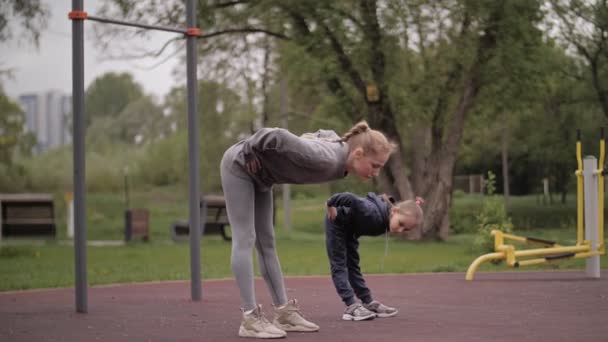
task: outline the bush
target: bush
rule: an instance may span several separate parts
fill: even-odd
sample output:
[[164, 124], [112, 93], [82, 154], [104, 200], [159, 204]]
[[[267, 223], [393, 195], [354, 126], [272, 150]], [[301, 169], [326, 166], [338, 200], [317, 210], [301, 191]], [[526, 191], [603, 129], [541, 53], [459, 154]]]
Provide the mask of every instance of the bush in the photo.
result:
[[19, 161], [23, 166], [25, 170], [26, 184], [27, 189], [35, 191], [46, 192], [64, 191], [72, 188], [73, 167], [71, 149], [70, 147], [61, 147], [63, 148], [54, 149], [33, 157]]
[[20, 165], [16, 164], [9, 166], [4, 164], [0, 164], [0, 192], [11, 192], [20, 191], [24, 188], [27, 178], [26, 171], [24, 167]]

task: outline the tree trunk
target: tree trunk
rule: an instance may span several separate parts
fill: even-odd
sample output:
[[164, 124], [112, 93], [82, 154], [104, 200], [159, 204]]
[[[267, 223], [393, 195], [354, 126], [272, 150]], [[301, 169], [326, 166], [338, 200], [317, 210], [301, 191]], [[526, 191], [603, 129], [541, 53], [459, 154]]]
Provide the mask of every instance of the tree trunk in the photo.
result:
[[411, 170], [412, 189], [414, 194], [421, 195], [428, 191], [424, 188], [424, 184], [426, 184], [426, 180], [429, 176], [428, 165], [431, 151], [430, 146], [431, 137], [429, 125], [420, 124], [419, 126], [412, 130], [410, 142], [410, 146], [414, 146], [411, 150], [411, 161], [412, 165]]

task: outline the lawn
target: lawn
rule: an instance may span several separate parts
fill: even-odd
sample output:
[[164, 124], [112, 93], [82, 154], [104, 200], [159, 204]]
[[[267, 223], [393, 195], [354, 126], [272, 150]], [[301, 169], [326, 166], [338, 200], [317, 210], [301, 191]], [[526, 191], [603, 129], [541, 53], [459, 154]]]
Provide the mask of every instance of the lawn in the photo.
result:
[[[151, 213], [150, 233], [151, 239], [149, 243], [135, 242], [120, 246], [87, 247], [88, 281], [90, 285], [165, 280], [182, 280], [190, 278], [188, 243], [175, 243], [170, 240], [169, 225], [174, 220], [187, 218], [187, 195], [177, 189], [155, 189], [136, 193], [132, 197], [133, 207], [147, 207]], [[361, 266], [364, 273], [461, 272], [465, 272], [469, 265], [480, 253], [472, 250], [473, 233], [454, 234], [445, 242], [430, 241], [416, 242], [390, 238], [385, 256], [385, 237], [363, 237], [360, 241]], [[0, 247], [0, 291], [40, 288], [73, 286], [74, 278], [73, 248], [65, 236], [63, 207], [58, 205], [59, 236], [57, 240], [36, 242], [3, 241]], [[278, 210], [276, 228], [278, 250], [283, 270], [286, 275], [329, 275], [329, 269], [324, 243], [322, 223], [324, 198], [306, 198], [292, 201], [293, 225], [290, 231], [284, 230], [282, 210]], [[121, 196], [113, 194], [89, 194], [87, 204], [87, 237], [91, 240], [121, 240], [122, 234], [124, 205]], [[202, 275], [204, 279], [231, 277], [230, 264], [230, 245], [218, 236], [205, 236], [201, 243]], [[575, 227], [564, 224], [556, 227], [530, 228], [520, 228], [517, 233], [557, 241], [563, 244], [573, 244], [575, 240]], [[464, 213], [470, 213], [466, 220], [474, 226], [474, 215], [482, 199], [473, 195], [456, 198], [452, 212], [458, 213], [457, 217], [463, 217]], [[584, 259], [562, 261], [526, 268], [526, 270], [584, 268]], [[514, 198], [514, 208], [522, 207], [525, 214], [539, 212], [551, 215], [551, 206], [534, 211], [535, 202], [529, 198]], [[552, 206], [554, 211], [574, 213], [572, 203]], [[481, 267], [480, 271], [513, 270], [505, 266], [488, 264]], [[602, 259], [605, 265], [608, 260], [605, 255]]]

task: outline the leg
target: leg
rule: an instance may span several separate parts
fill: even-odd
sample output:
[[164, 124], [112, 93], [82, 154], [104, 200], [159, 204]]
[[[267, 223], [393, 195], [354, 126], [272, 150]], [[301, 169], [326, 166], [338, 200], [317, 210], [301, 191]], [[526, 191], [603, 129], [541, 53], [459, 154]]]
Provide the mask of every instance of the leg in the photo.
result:
[[372, 302], [372, 297], [369, 288], [367, 287], [359, 266], [360, 259], [358, 251], [359, 241], [353, 237], [349, 237], [346, 242], [347, 264], [349, 282], [358, 298], [365, 304]]
[[273, 206], [272, 191], [265, 192], [255, 191], [255, 221], [256, 247], [260, 271], [267, 285], [275, 306], [280, 306], [287, 303], [287, 299], [282, 272], [276, 249], [276, 243], [274, 234], [273, 219]]
[[233, 235], [232, 242], [231, 265], [240, 294], [243, 309], [246, 311], [256, 308], [252, 254], [253, 247], [255, 239], [254, 216], [254, 185], [252, 180], [244, 178], [242, 175], [237, 176], [229, 169], [229, 164], [223, 160], [221, 170], [222, 185], [226, 202], [226, 208]]
[[300, 313], [299, 308], [295, 299], [287, 300], [283, 277], [277, 253], [272, 219], [273, 209], [272, 192], [261, 192], [257, 191], [255, 203], [256, 211], [256, 248], [258, 252], [258, 259], [261, 272], [270, 291], [275, 308], [275, 312], [273, 323], [275, 326], [285, 331], [310, 332], [319, 331], [319, 326], [305, 319]]
[[338, 294], [344, 303], [348, 306], [355, 303], [355, 298], [353, 290], [349, 283], [348, 276], [347, 260], [345, 237], [341, 227], [337, 225], [328, 218], [325, 218], [326, 234], [326, 247], [330, 265], [332, 280]]

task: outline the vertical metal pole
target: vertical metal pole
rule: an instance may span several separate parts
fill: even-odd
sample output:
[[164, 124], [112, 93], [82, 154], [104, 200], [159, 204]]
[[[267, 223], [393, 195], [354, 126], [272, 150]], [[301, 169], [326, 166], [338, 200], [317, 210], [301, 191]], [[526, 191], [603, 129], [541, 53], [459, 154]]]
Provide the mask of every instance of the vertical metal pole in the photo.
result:
[[[84, 20], [72, 20], [72, 44], [73, 49], [72, 72], [73, 82], [72, 86], [73, 110], [73, 158], [75, 209], [75, 237], [74, 241], [75, 257], [75, 284], [76, 312], [84, 313], [88, 312], [87, 301], [87, 279], [86, 228], [85, 205], [86, 201], [85, 176], [85, 131], [84, 96]], [[83, 11], [83, 0], [72, 0], [72, 11]]]
[[[187, 82], [188, 104], [188, 133], [189, 155], [189, 177], [190, 181], [189, 192], [189, 202], [190, 253], [191, 283], [191, 296], [193, 301], [201, 301], [201, 274], [200, 251], [201, 228], [200, 225], [200, 189], [198, 129], [199, 131], [197, 100], [198, 91], [197, 86], [197, 36], [187, 35]], [[197, 15], [196, 4], [194, 0], [188, 0], [186, 4], [187, 28], [197, 28]]]
[[[599, 241], [598, 236], [598, 204], [597, 177], [595, 173], [597, 166], [597, 159], [592, 156], [586, 156], [583, 161], [584, 193], [585, 232], [585, 239], [591, 242], [591, 251], [597, 251]], [[600, 256], [592, 256], [586, 259], [586, 276], [593, 278], [600, 278]]]
[[[290, 196], [291, 198], [290, 184], [283, 184], [282, 187], [283, 207], [284, 215], [284, 224], [286, 232], [291, 232], [291, 217]], [[284, 76], [281, 81], [280, 110], [282, 118], [282, 124], [283, 128], [288, 129], [288, 121], [287, 84], [288, 84], [287, 80]]]

